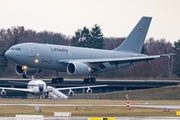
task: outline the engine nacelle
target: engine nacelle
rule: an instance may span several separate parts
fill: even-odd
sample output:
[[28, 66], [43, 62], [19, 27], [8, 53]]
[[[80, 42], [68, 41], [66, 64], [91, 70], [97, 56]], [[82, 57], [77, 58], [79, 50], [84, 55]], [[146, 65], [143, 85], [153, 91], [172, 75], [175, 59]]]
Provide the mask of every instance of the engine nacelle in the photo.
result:
[[2, 88], [1, 95], [4, 96], [6, 95], [6, 91], [3, 89]]
[[87, 66], [87, 65], [83, 63], [73, 62], [74, 63], [69, 63], [67, 66], [67, 70], [68, 74], [73, 75], [85, 75], [91, 72], [91, 68]]
[[87, 93], [92, 93], [92, 89], [88, 88], [87, 91]]
[[18, 75], [22, 75], [23, 73], [23, 67], [22, 66], [16, 65], [15, 70]]
[[74, 92], [70, 89], [68, 93], [70, 96], [74, 95]]
[[19, 75], [28, 74], [26, 75], [31, 76], [37, 73], [38, 72], [37, 69], [31, 68], [26, 67], [28, 66], [23, 66], [17, 65], [15, 69], [16, 73]]

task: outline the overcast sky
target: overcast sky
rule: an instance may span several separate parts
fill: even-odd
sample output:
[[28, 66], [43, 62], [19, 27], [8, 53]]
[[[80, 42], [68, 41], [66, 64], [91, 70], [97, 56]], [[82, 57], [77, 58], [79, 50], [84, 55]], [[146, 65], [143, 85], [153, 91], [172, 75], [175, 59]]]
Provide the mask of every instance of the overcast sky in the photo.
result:
[[141, 18], [143, 16], [149, 16], [153, 17], [146, 39], [153, 37], [156, 39], [160, 39], [164, 38], [172, 43], [180, 39], [180, 0], [0, 0], [0, 29], [5, 28], [5, 29], [10, 28], [14, 26], [23, 26], [27, 29], [31, 29], [37, 31], [37, 32], [46, 30], [48, 31], [59, 32], [68, 36], [73, 36], [76, 30], [80, 28], [81, 29], [85, 26], [90, 28], [96, 24], [100, 25], [100, 26], [105, 37], [127, 37], [127, 36]]

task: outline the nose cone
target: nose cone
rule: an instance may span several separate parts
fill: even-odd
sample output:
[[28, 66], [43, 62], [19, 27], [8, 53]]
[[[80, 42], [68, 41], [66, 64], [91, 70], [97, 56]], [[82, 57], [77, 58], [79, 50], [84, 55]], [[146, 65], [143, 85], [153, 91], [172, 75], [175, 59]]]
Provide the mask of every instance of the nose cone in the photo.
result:
[[16, 60], [15, 53], [14, 55], [13, 51], [9, 50], [5, 52], [5, 57], [9, 60], [13, 62], [17, 61]]
[[10, 56], [10, 51], [9, 50], [5, 52], [5, 56], [8, 60], [9, 59], [11, 55]]
[[42, 92], [44, 88], [42, 87], [44, 86], [39, 86], [39, 91]]

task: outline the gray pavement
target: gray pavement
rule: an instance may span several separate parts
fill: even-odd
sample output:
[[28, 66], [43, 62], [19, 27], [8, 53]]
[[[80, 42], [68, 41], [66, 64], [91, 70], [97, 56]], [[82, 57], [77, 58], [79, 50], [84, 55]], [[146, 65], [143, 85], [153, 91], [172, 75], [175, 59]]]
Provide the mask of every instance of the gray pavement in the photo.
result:
[[[180, 120], [180, 117], [115, 117], [114, 116], [115, 120]], [[49, 117], [45, 117], [44, 120], [88, 120], [88, 117], [57, 117], [59, 118], [55, 117], [57, 118]], [[110, 117], [102, 117], [105, 118], [112, 118]], [[93, 118], [97, 118], [95, 117], [90, 117]]]
[[[113, 117], [111, 117], [116, 119], [114, 120], [180, 120], [180, 117]], [[88, 117], [44, 117], [44, 120], [88, 120]], [[0, 117], [0, 120], [15, 120], [15, 117]], [[105, 118], [111, 118], [109, 117], [102, 117]], [[97, 118], [95, 117], [90, 117], [93, 118]], [[96, 117], [99, 118], [101, 117]]]

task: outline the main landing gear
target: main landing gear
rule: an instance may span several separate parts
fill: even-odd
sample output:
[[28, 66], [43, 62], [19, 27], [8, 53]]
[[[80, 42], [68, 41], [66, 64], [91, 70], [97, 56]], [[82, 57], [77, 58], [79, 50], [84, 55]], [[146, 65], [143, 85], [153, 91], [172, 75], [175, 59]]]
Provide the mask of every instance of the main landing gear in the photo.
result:
[[56, 78], [52, 78], [52, 83], [54, 84], [63, 83], [64, 81], [63, 77], [59, 77], [58, 74], [58, 72], [56, 72]]
[[61, 77], [59, 78], [52, 78], [52, 83], [54, 84], [63, 83], [64, 81], [65, 80]]
[[87, 78], [84, 78], [84, 83], [86, 84], [90, 83], [88, 84], [92, 83], [95, 83], [96, 82], [96, 78], [94, 77], [91, 78], [91, 77]]

